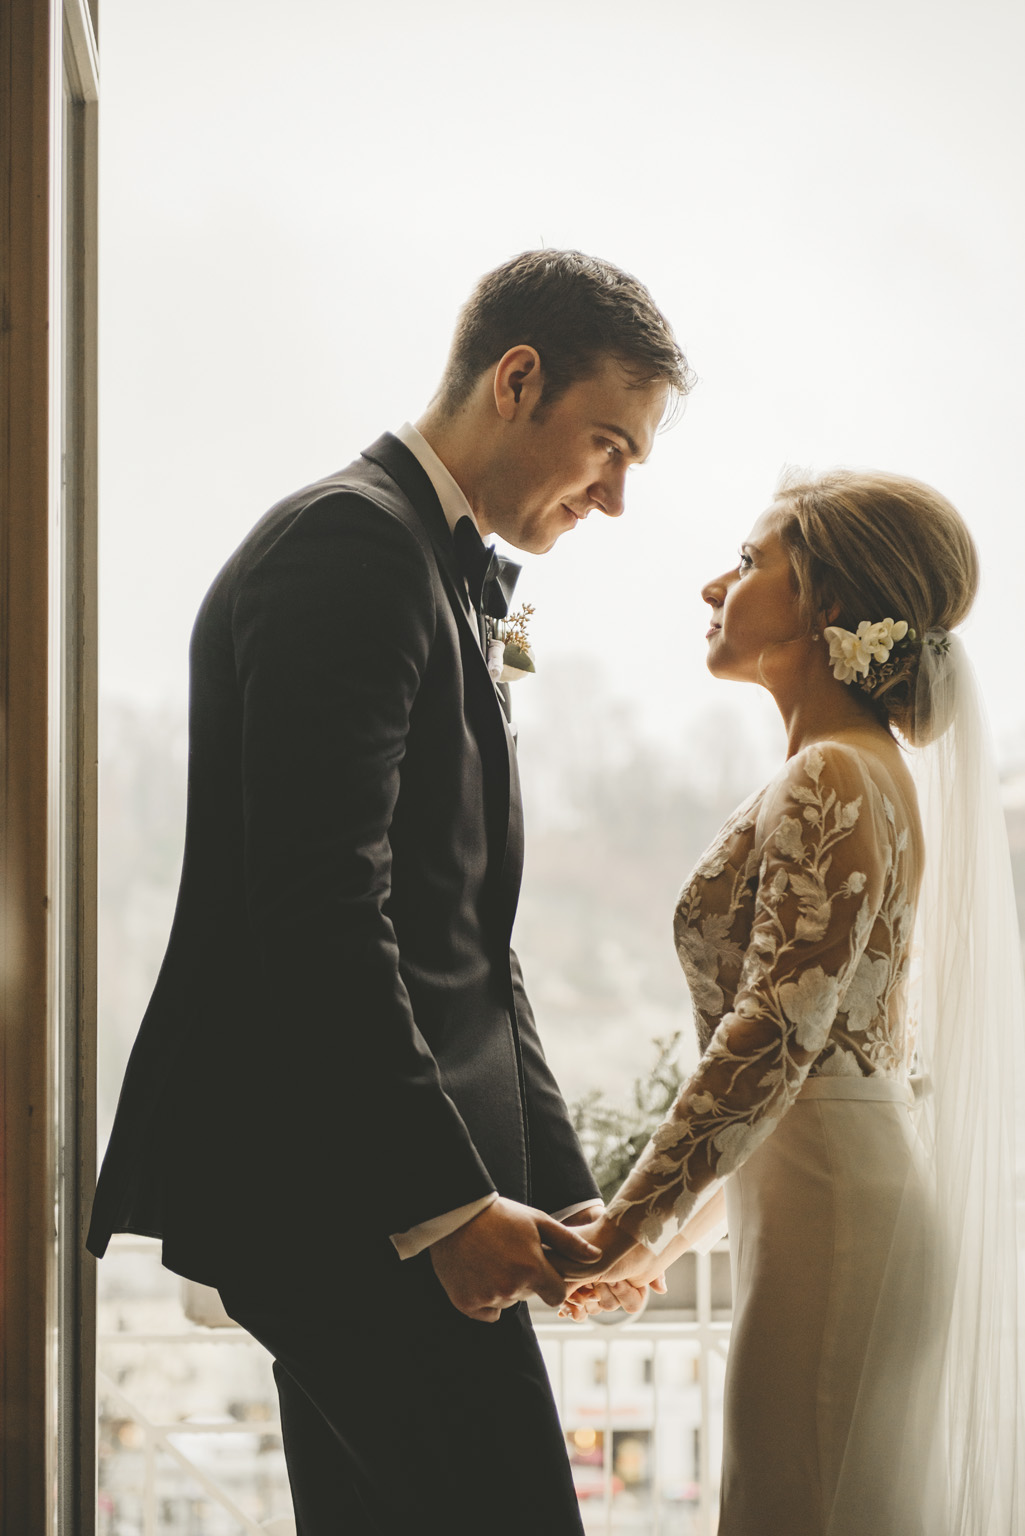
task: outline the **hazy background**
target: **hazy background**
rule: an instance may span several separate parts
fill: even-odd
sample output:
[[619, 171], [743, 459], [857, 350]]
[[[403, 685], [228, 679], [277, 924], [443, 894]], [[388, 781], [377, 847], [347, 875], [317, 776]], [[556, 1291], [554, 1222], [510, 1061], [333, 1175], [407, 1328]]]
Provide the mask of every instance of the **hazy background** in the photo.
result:
[[186, 647], [195, 608], [216, 570], [259, 514], [281, 495], [347, 462], [383, 429], [419, 414], [438, 380], [456, 311], [479, 274], [525, 247], [575, 245], [636, 271], [670, 317], [701, 380], [683, 415], [631, 480], [625, 518], [592, 518], [544, 558], [526, 558], [518, 595], [534, 604], [538, 676], [516, 685], [530, 845], [519, 944], [551, 1052], [572, 1094], [596, 1081], [614, 1092], [650, 1054], [647, 1038], [687, 1021], [668, 927], [676, 886], [724, 811], [764, 776], [781, 741], [771, 702], [754, 689], [713, 683], [704, 672], [702, 580], [727, 566], [786, 463], [875, 465], [936, 483], [965, 513], [981, 545], [985, 585], [965, 635], [981, 672], [1008, 773], [1025, 762], [1019, 627], [1023, 598], [1023, 79], [1025, 8], [1008, 0], [870, 0], [855, 7], [814, 0], [467, 3], [222, 0], [103, 0], [101, 185], [102, 687], [104, 694], [104, 1026], [109, 1100], [163, 949], [180, 852]]

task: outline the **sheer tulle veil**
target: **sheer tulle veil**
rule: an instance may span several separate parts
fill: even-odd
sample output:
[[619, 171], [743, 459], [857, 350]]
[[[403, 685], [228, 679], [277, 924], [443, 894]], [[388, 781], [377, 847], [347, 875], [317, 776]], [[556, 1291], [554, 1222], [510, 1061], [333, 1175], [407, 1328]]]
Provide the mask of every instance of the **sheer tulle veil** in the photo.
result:
[[916, 713], [928, 739], [911, 756], [925, 835], [926, 856], [915, 944], [918, 962], [910, 1013], [917, 1019], [916, 1068], [923, 1088], [917, 1118], [926, 1180], [937, 1219], [940, 1261], [929, 1264], [921, 1315], [931, 1340], [919, 1400], [920, 1416], [908, 1425], [908, 1495], [918, 1466], [928, 1466], [921, 1529], [933, 1536], [1016, 1536], [1025, 1529], [1025, 1443], [1021, 1221], [1017, 1200], [1025, 1177], [1022, 1130], [1025, 1101], [1025, 1015], [1020, 944], [1006, 833], [986, 721], [973, 669], [959, 638], [940, 632], [927, 635], [919, 667]]

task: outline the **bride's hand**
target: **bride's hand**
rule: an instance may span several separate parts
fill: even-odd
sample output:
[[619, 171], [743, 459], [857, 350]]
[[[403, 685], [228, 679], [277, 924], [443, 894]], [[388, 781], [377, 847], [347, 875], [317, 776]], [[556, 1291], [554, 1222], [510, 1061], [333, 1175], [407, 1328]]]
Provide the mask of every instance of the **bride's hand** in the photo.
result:
[[613, 1277], [618, 1278], [638, 1268], [645, 1258], [650, 1260], [652, 1256], [648, 1250], [636, 1242], [630, 1234], [602, 1214], [595, 1220], [585, 1225], [574, 1226], [573, 1231], [601, 1250], [601, 1257], [590, 1264], [553, 1253], [547, 1255], [550, 1263], [565, 1278], [582, 1282], [608, 1278], [611, 1270], [632, 1255], [634, 1261]]
[[649, 1291], [665, 1294], [667, 1287], [664, 1275], [660, 1273], [649, 1280], [620, 1279], [608, 1283], [603, 1280], [580, 1286], [568, 1296], [559, 1311], [559, 1316], [581, 1321], [599, 1311], [611, 1311], [621, 1308], [631, 1314], [643, 1310]]

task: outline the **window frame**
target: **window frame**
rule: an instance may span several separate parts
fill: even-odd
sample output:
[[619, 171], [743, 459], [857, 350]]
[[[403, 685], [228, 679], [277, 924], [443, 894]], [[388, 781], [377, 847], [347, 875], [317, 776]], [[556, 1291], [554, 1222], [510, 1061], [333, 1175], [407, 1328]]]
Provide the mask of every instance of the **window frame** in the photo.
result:
[[96, 173], [98, 69], [93, 0], [9, 0], [0, 10], [0, 279], [4, 323], [0, 331], [0, 715], [4, 759], [0, 776], [0, 1163], [2, 1210], [0, 1217], [0, 1525], [4, 1529], [91, 1536], [95, 1522], [95, 1273], [81, 1240], [95, 1169], [96, 676]]

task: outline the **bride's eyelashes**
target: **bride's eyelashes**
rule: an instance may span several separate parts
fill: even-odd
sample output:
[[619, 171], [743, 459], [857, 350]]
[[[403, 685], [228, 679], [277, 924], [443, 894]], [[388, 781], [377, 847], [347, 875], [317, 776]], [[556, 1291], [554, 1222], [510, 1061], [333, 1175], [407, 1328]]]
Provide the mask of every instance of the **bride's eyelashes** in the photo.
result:
[[741, 548], [738, 552], [739, 558], [739, 563], [737, 569], [739, 575], [743, 575], [747, 571], [753, 568], [753, 560], [751, 556], [745, 549]]

